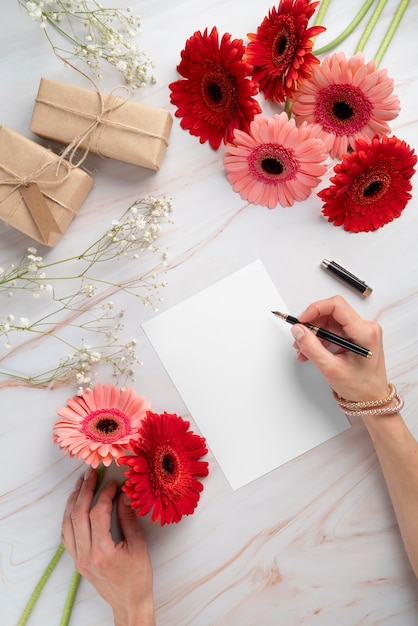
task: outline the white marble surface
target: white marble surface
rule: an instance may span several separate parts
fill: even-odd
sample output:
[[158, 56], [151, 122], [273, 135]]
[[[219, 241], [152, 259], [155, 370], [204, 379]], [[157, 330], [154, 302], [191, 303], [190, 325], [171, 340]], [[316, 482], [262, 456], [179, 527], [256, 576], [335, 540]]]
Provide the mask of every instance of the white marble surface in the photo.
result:
[[[361, 425], [355, 424], [345, 433], [234, 493], [209, 452], [210, 470], [197, 512], [177, 525], [162, 528], [142, 519], [155, 571], [155, 597], [158, 626], [292, 626], [298, 624], [328, 626], [412, 626], [418, 623], [418, 588], [403, 549], [394, 515], [370, 440]], [[389, 374], [405, 398], [404, 416], [412, 431], [418, 436], [417, 331], [418, 308], [416, 239], [418, 231], [418, 201], [414, 196], [399, 219], [374, 233], [353, 235], [324, 221], [316, 195], [292, 208], [272, 210], [247, 204], [228, 186], [222, 167], [222, 147], [218, 154], [181, 129], [175, 119], [169, 148], [159, 173], [89, 156], [88, 167], [95, 170], [96, 185], [59, 245], [53, 251], [41, 250], [47, 260], [63, 258], [92, 241], [136, 198], [150, 194], [166, 194], [174, 199], [174, 224], [162, 230], [161, 241], [170, 250], [161, 311], [259, 257], [263, 262], [292, 313], [296, 314], [310, 302], [340, 292], [365, 316], [383, 324]], [[62, 510], [82, 465], [64, 456], [50, 440], [55, 411], [74, 390], [67, 388], [31, 388], [1, 376], [0, 625], [13, 626], [59, 541]], [[168, 83], [177, 78], [176, 65], [185, 41], [194, 31], [217, 25], [219, 31], [242, 37], [255, 29], [272, 5], [264, 0], [256, 3], [245, 0], [178, 0], [135, 0], [130, 4], [143, 16], [143, 35], [140, 44], [156, 62], [157, 84], [135, 93], [133, 98], [174, 111], [169, 101]], [[56, 60], [42, 33], [19, 8], [15, 0], [2, 2], [2, 34], [0, 44], [0, 122], [30, 137], [29, 122], [40, 76], [84, 85], [83, 79]], [[399, 30], [382, 62], [394, 79], [402, 110], [391, 126], [396, 135], [418, 149], [418, 125], [416, 119], [418, 1], [412, 0]], [[139, 327], [154, 311], [117, 293], [111, 298], [128, 309], [127, 330], [138, 339], [138, 352], [143, 362], [134, 387], [149, 398], [156, 410], [168, 410], [188, 416], [186, 409]], [[29, 624], [40, 626], [58, 624], [73, 564], [65, 554], [32, 614]], [[83, 580], [76, 603], [71, 624], [85, 626], [112, 624], [111, 610]], [[1, 370], [32, 371], [52, 357], [43, 339], [21, 346], [12, 357], [0, 347]], [[322, 258], [334, 258], [366, 279], [374, 289], [371, 298], [363, 299], [318, 268]], [[0, 224], [0, 266], [18, 260], [31, 242], [17, 231]], [[324, 43], [345, 26], [362, 3], [333, 1], [324, 20], [330, 31], [321, 37]], [[399, 2], [389, 0], [365, 53], [372, 58]], [[103, 92], [112, 89], [120, 79], [109, 71], [100, 83]], [[361, 27], [339, 49], [353, 53]], [[1, 298], [2, 314], [10, 304]]]

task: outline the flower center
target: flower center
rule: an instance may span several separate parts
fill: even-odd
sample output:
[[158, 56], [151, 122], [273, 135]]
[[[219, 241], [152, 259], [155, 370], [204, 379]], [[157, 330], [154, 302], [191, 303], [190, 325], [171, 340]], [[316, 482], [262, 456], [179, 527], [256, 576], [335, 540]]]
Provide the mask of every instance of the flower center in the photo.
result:
[[336, 135], [352, 135], [362, 130], [368, 123], [370, 119], [372, 110], [372, 104], [360, 88], [349, 84], [333, 84], [319, 91], [317, 95], [315, 109], [315, 121], [321, 125], [326, 132]]
[[373, 204], [381, 198], [387, 191], [390, 187], [392, 178], [389, 172], [383, 169], [381, 165], [375, 165], [364, 171], [356, 180], [350, 195], [350, 202], [352, 202], [354, 206], [361, 206]]
[[298, 169], [292, 151], [285, 148], [278, 144], [260, 144], [250, 154], [248, 158], [248, 163], [250, 171], [256, 179], [265, 184], [275, 184], [284, 182], [295, 177]]
[[207, 88], [210, 99], [215, 103], [219, 103], [222, 99], [222, 90], [220, 86], [216, 83], [210, 83]]
[[129, 417], [119, 410], [114, 408], [99, 409], [88, 414], [81, 423], [81, 431], [88, 437], [96, 442], [111, 443], [127, 436], [132, 432], [131, 425]]
[[201, 92], [205, 103], [208, 108], [209, 112], [214, 112], [217, 116], [220, 113], [224, 113], [227, 118], [229, 119], [234, 102], [234, 93], [228, 75], [220, 68], [216, 68], [218, 71], [210, 71], [203, 76], [201, 84]]
[[278, 39], [277, 42], [277, 52], [278, 56], [281, 56], [286, 49], [287, 43], [287, 38], [285, 34], [281, 34]]
[[353, 117], [354, 112], [351, 106], [347, 103], [343, 101], [336, 101], [333, 106], [333, 115], [340, 120], [347, 120]]
[[273, 63], [277, 66], [278, 71], [282, 71], [287, 68], [292, 61], [297, 47], [297, 38], [296, 36], [294, 20], [292, 15], [283, 15], [278, 26], [272, 48], [272, 57]]
[[363, 193], [364, 197], [371, 197], [376, 195], [381, 189], [383, 185], [381, 180], [377, 180], [373, 181], [365, 188]]
[[170, 489], [176, 488], [176, 485], [181, 475], [181, 464], [176, 451], [167, 443], [165, 443], [156, 449], [153, 464], [153, 470], [150, 474], [151, 481], [154, 485], [154, 489], [162, 489], [170, 487]]
[[106, 418], [101, 418], [96, 424], [96, 426], [97, 430], [105, 434], [109, 434], [113, 432], [118, 428], [118, 424], [114, 419]]
[[283, 164], [276, 159], [271, 157], [268, 157], [262, 160], [261, 165], [262, 169], [268, 174], [275, 175], [280, 175], [283, 171]]
[[162, 467], [165, 473], [170, 475], [174, 474], [175, 469], [176, 465], [176, 461], [172, 454], [168, 453], [165, 453], [162, 459]]

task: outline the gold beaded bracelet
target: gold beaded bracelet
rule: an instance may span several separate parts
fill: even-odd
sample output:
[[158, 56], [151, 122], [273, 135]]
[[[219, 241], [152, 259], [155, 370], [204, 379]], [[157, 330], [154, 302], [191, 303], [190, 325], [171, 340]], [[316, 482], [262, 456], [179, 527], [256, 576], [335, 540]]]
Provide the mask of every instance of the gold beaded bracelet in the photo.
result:
[[373, 407], [378, 407], [387, 404], [395, 397], [396, 393], [396, 387], [392, 384], [390, 382], [388, 386], [389, 390], [389, 394], [384, 398], [379, 400], [363, 401], [348, 401], [341, 397], [333, 390], [333, 398], [341, 408], [354, 409], [354, 410]]
[[[389, 388], [390, 392], [387, 397], [380, 400], [366, 401], [348, 401], [341, 397], [333, 390], [333, 396], [339, 407], [347, 416], [358, 417], [373, 415], [390, 415], [396, 413], [401, 410], [404, 405], [404, 399], [398, 394], [394, 385], [390, 383]], [[393, 400], [395, 400], [396, 404], [389, 407], [385, 405]], [[381, 407], [379, 408], [368, 408], [370, 407]]]

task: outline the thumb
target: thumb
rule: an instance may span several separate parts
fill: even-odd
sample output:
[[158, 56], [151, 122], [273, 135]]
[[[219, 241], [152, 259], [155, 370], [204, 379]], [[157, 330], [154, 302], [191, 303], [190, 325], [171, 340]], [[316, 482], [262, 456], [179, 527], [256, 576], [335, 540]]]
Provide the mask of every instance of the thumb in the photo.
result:
[[333, 366], [335, 358], [334, 356], [310, 330], [301, 324], [297, 324], [291, 327], [291, 332], [299, 350], [305, 358], [311, 361], [317, 367], [320, 372], [324, 374]]

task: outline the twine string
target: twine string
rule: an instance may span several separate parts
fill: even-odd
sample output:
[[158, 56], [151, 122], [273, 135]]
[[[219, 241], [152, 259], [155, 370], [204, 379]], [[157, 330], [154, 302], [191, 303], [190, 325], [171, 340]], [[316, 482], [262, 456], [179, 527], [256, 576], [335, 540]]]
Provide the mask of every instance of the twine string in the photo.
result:
[[[62, 153], [60, 158], [68, 160], [73, 166], [79, 167], [85, 160], [92, 146], [94, 138], [94, 151], [101, 156], [106, 156], [100, 153], [100, 138], [106, 126], [128, 131], [142, 136], [157, 139], [162, 141], [168, 146], [168, 141], [163, 135], [132, 126], [128, 124], [111, 119], [111, 114], [116, 110], [123, 106], [129, 99], [131, 91], [127, 86], [121, 85], [115, 88], [107, 95], [101, 93], [97, 84], [93, 79], [80, 69], [71, 64], [68, 60], [59, 57], [66, 64], [86, 78], [93, 86], [98, 97], [98, 111], [96, 114], [75, 109], [73, 107], [54, 102], [37, 96], [36, 101], [52, 108], [66, 112], [90, 121], [86, 128], [82, 131], [70, 142]], [[84, 151], [79, 160], [75, 162], [76, 153], [84, 146]], [[122, 89], [126, 92], [126, 96], [117, 95], [116, 91]], [[94, 132], [99, 130], [94, 137]]]
[[[46, 150], [41, 159], [37, 167], [28, 174], [23, 176], [19, 174], [4, 164], [0, 162], [0, 169], [10, 177], [0, 181], [0, 186], [10, 187], [6, 193], [0, 199], [0, 205], [6, 202], [15, 192], [20, 190], [22, 198], [32, 216], [36, 213], [36, 208], [27, 204], [27, 197], [23, 199], [22, 188], [27, 188], [31, 185], [37, 185], [40, 193], [45, 199], [49, 199], [62, 208], [74, 213], [72, 209], [49, 193], [48, 188], [60, 186], [69, 178], [71, 172], [70, 165], [67, 161], [60, 162], [55, 173], [55, 178], [46, 179], [39, 180], [56, 164], [52, 161], [48, 160], [49, 150]], [[6, 217], [2, 218], [7, 225], [9, 225], [18, 209], [19, 203], [15, 203]], [[42, 210], [47, 212], [48, 217], [55, 219], [49, 206], [45, 202]], [[63, 167], [65, 171], [63, 175], [59, 176], [59, 167]]]

